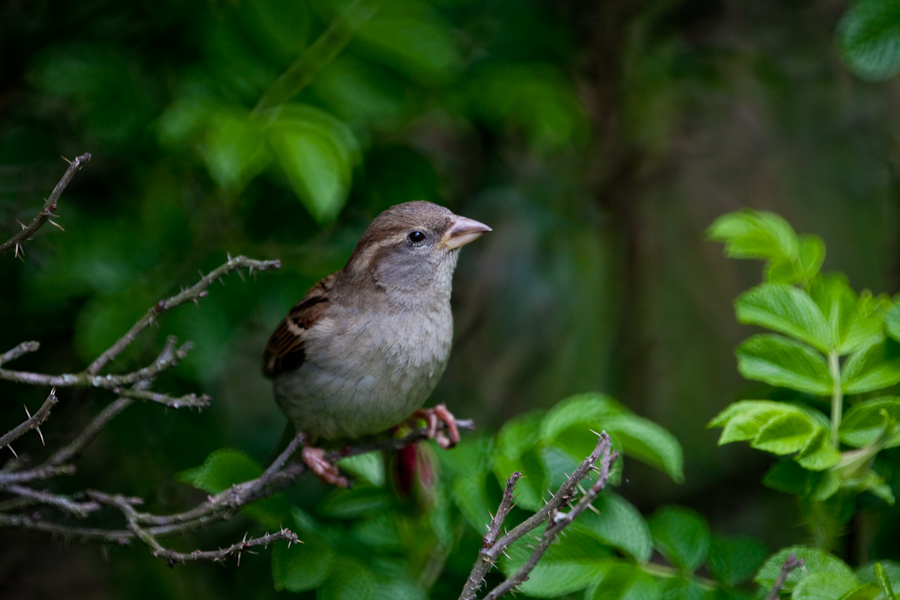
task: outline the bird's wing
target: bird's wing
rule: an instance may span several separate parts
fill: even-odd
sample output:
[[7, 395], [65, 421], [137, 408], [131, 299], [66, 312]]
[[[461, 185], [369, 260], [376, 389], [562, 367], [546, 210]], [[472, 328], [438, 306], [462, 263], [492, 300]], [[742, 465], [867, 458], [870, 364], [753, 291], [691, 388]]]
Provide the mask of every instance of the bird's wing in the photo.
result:
[[305, 360], [305, 341], [307, 330], [324, 316], [330, 304], [330, 292], [336, 277], [336, 273], [321, 279], [288, 314], [279, 324], [268, 341], [263, 354], [263, 372], [266, 377], [273, 378], [283, 372], [299, 368]]

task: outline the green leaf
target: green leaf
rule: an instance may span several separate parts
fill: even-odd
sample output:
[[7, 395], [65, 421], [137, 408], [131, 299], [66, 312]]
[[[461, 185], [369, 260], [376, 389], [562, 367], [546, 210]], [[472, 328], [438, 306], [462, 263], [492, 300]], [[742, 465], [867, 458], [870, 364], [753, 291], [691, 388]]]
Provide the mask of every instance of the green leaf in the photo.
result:
[[355, 137], [345, 124], [322, 110], [303, 105], [286, 105], [263, 112], [267, 125], [267, 137], [278, 161], [289, 180], [295, 192], [312, 216], [321, 224], [334, 220], [346, 201], [351, 186], [353, 166], [360, 161], [360, 149]]
[[317, 588], [328, 578], [332, 571], [335, 555], [334, 551], [324, 539], [314, 533], [305, 533], [303, 537], [303, 543], [295, 544], [277, 544], [272, 547], [272, 573], [276, 591], [285, 590], [296, 593]]
[[534, 411], [508, 420], [498, 433], [493, 462], [493, 471], [501, 488], [505, 487], [507, 480], [515, 470], [522, 473], [526, 476], [517, 483], [517, 503], [526, 509], [535, 511], [540, 509], [544, 503], [540, 496], [546, 491], [546, 472], [537, 448], [540, 439], [539, 430], [544, 412]]
[[774, 465], [765, 475], [763, 479], [763, 484], [776, 490], [796, 495], [802, 499], [815, 502], [825, 500], [831, 497], [840, 489], [841, 479], [832, 471], [828, 470], [816, 472], [805, 469], [793, 461], [783, 461]]
[[[607, 572], [617, 562], [612, 560], [613, 552], [595, 538], [579, 531], [569, 531], [564, 538], [560, 536], [558, 544], [551, 545], [535, 568], [531, 572], [527, 581], [520, 586], [523, 593], [531, 597], [550, 598], [578, 591], [593, 583], [601, 581]], [[509, 547], [508, 552], [509, 558], [501, 559], [501, 569], [508, 577], [516, 572], [525, 562], [533, 551], [526, 546], [533, 546], [534, 540], [526, 536]]]
[[443, 19], [424, 2], [413, 0], [395, 0], [385, 3], [373, 18], [362, 24], [357, 31], [358, 42], [365, 47], [365, 55], [381, 62], [426, 84], [444, 83], [456, 78], [463, 66], [463, 57], [459, 47], [459, 37]]
[[792, 227], [782, 218], [774, 213], [744, 209], [744, 210], [723, 215], [716, 219], [706, 232], [710, 239], [725, 242], [725, 252], [727, 256], [737, 258], [751, 258], [795, 260], [799, 258], [800, 243]]
[[614, 446], [622, 449], [625, 455], [633, 457], [664, 472], [676, 482], [684, 481], [683, 468], [683, 452], [679, 442], [670, 432], [652, 421], [633, 415], [623, 415], [607, 418], [603, 423], [603, 428], [611, 436]]
[[384, 486], [385, 476], [384, 461], [380, 452], [371, 452], [369, 453], [343, 458], [338, 462], [337, 466], [342, 469], [360, 478], [377, 487]]
[[895, 600], [895, 589], [900, 589], [900, 563], [890, 560], [881, 560], [874, 563], [869, 563], [860, 567], [856, 571], [856, 575], [862, 583], [874, 584], [879, 587], [887, 600]]
[[890, 307], [884, 314], [884, 322], [886, 330], [889, 336], [896, 341], [900, 341], [900, 302]]
[[371, 514], [386, 510], [391, 505], [391, 497], [387, 490], [371, 486], [362, 485], [349, 489], [336, 489], [330, 492], [320, 508], [323, 515], [338, 518], [354, 518]]
[[660, 600], [707, 600], [709, 596], [707, 592], [695, 581], [684, 577], [670, 577], [660, 582]]
[[264, 126], [258, 121], [250, 117], [249, 111], [232, 108], [223, 108], [209, 115], [206, 131], [202, 146], [203, 157], [211, 177], [222, 189], [239, 191], [252, 179], [266, 168], [273, 158], [266, 140]]
[[491, 467], [494, 444], [493, 437], [474, 438], [466, 438], [451, 452], [439, 452], [438, 456], [442, 467], [449, 477], [450, 483], [450, 495], [468, 522], [481, 536], [486, 531], [485, 527], [490, 521], [492, 511], [496, 510], [496, 503], [489, 500], [486, 486], [488, 473]]
[[622, 551], [632, 557], [639, 563], [645, 563], [650, 559], [652, 552], [652, 540], [648, 526], [638, 510], [634, 506], [618, 495], [606, 490], [592, 503], [598, 512], [585, 511], [566, 531], [580, 531]]
[[838, 450], [834, 448], [831, 439], [831, 432], [830, 427], [823, 427], [812, 438], [807, 446], [795, 458], [796, 462], [806, 469], [817, 471], [828, 469], [837, 465], [841, 459], [841, 455]]
[[900, 382], [900, 357], [888, 355], [888, 344], [883, 341], [860, 349], [850, 355], [842, 367], [841, 384], [843, 391], [848, 394], [856, 394], [872, 391], [889, 387]]
[[826, 353], [836, 345], [835, 339], [819, 307], [806, 292], [795, 287], [783, 284], [763, 284], [741, 295], [735, 303], [738, 320], [742, 323], [759, 325], [790, 336], [807, 343]]
[[874, 297], [866, 291], [860, 297], [850, 288], [844, 275], [838, 272], [816, 277], [809, 286], [810, 297], [814, 300], [827, 320], [835, 347], [841, 356], [878, 341], [883, 337], [883, 314], [892, 305], [886, 296]]
[[553, 443], [559, 435], [574, 425], [584, 425], [584, 428], [595, 428], [600, 427], [605, 419], [611, 416], [631, 414], [631, 411], [619, 402], [604, 394], [594, 393], [587, 393], [571, 396], [557, 403], [544, 417], [540, 424], [540, 439], [547, 444]]
[[706, 560], [710, 547], [711, 537], [707, 522], [701, 515], [689, 509], [675, 506], [658, 508], [649, 519], [648, 523], [655, 547], [659, 550], [672, 565], [691, 574]]
[[376, 590], [377, 582], [374, 574], [371, 569], [359, 560], [346, 556], [339, 556], [334, 561], [331, 575], [318, 589], [316, 593], [317, 600], [358, 600], [364, 598], [372, 598]]
[[859, 588], [859, 583], [853, 574], [826, 572], [813, 572], [798, 582], [791, 595], [792, 600], [834, 600], [843, 598], [847, 594]]
[[428, 600], [428, 594], [419, 584], [412, 580], [407, 576], [392, 574], [388, 575], [376, 573], [376, 588], [370, 600]]
[[714, 535], [711, 541], [709, 553], [707, 560], [707, 567], [714, 578], [725, 585], [733, 587], [741, 584], [750, 579], [768, 555], [767, 549], [763, 543], [755, 538], [743, 536], [737, 537], [726, 537]]
[[856, 403], [844, 415], [840, 427], [841, 441], [852, 447], [859, 448], [875, 443], [883, 435], [887, 436], [883, 447], [888, 448], [900, 445], [900, 431], [897, 426], [900, 421], [900, 397], [883, 397]]
[[837, 557], [821, 550], [806, 546], [795, 546], [782, 549], [767, 559], [753, 580], [764, 588], [771, 589], [779, 575], [783, 564], [792, 553], [804, 561], [804, 568], [798, 568], [791, 571], [786, 580], [783, 589], [788, 592], [794, 589], [801, 580], [815, 573], [823, 573], [834, 575], [837, 579], [847, 581], [856, 579], [849, 566]]
[[602, 394], [580, 394], [563, 400], [547, 413], [541, 424], [541, 440], [546, 444], [559, 448], [579, 462], [596, 447], [597, 437], [592, 431], [606, 430], [611, 437], [615, 447], [621, 449], [624, 453], [663, 471], [676, 481], [683, 480], [683, 455], [681, 447], [676, 438], [665, 429], [651, 421], [635, 415], [618, 402]]
[[832, 379], [823, 356], [807, 346], [779, 335], [766, 334], [753, 336], [741, 344], [736, 350], [739, 371], [746, 378], [817, 395], [830, 395], [832, 390]]
[[769, 260], [766, 271], [766, 278], [771, 283], [782, 283], [786, 284], [805, 283], [811, 281], [818, 273], [825, 258], [825, 245], [820, 237], [813, 235], [804, 235], [799, 237], [799, 253], [795, 259], [786, 258]]
[[851, 6], [842, 19], [838, 27], [840, 46], [850, 68], [861, 78], [878, 81], [892, 78], [900, 69], [900, 7], [894, 2], [882, 0], [860, 0]]
[[766, 400], [744, 400], [732, 404], [710, 422], [707, 427], [722, 427], [723, 431], [719, 440], [719, 444], [748, 440], [752, 447], [781, 455], [798, 453], [798, 460], [804, 459], [808, 468], [816, 469], [816, 460], [829, 463], [817, 469], [825, 469], [838, 463], [840, 456], [834, 448], [830, 454], [820, 448], [820, 442], [828, 437], [829, 424], [821, 413], [803, 406]]
[[617, 561], [609, 569], [592, 595], [586, 595], [587, 600], [659, 600], [661, 591], [659, 580], [628, 562]]

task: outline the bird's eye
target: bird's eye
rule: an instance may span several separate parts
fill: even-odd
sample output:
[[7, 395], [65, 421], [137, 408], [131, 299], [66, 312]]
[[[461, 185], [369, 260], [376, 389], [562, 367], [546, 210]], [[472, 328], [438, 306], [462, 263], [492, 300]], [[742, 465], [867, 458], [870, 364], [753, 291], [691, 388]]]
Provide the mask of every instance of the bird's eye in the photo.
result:
[[408, 234], [407, 238], [411, 243], [416, 244], [422, 243], [426, 239], [426, 235], [422, 232], [417, 230], [414, 230]]

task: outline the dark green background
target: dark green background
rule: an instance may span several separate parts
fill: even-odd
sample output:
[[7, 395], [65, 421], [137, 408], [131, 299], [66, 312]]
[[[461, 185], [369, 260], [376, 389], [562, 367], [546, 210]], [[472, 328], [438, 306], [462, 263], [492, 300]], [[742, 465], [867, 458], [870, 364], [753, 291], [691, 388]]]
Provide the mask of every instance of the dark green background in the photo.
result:
[[[214, 407], [200, 414], [139, 405], [115, 421], [81, 462], [79, 476], [65, 485], [142, 495], [152, 510], [173, 511], [203, 496], [173, 481], [174, 473], [199, 464], [213, 449], [231, 445], [263, 461], [284, 425], [258, 363], [268, 332], [314, 281], [342, 266], [364, 226], [386, 206], [413, 199], [436, 200], [495, 229], [463, 251], [455, 281], [456, 342], [449, 367], [433, 399], [491, 432], [513, 415], [583, 391], [604, 391], [671, 430], [685, 447], [685, 484], [630, 462], [620, 492], [647, 514], [661, 503], [681, 503], [702, 511], [717, 532], [759, 535], [772, 550], [802, 539], [797, 510], [790, 497], [762, 488], [758, 481], [770, 460], [739, 445], [718, 448], [705, 423], [727, 404], [754, 389], [737, 375], [732, 349], [750, 330], [735, 323], [731, 300], [760, 279], [760, 264], [727, 261], [702, 232], [717, 215], [746, 206], [778, 212], [801, 233], [818, 233], [828, 245], [825, 270], [845, 270], [853, 287], [895, 293], [899, 286], [897, 171], [900, 91], [894, 81], [867, 83], [847, 71], [837, 47], [836, 28], [845, 3], [822, 0], [785, 3], [699, 0], [571, 2], [445, 0], [389, 3], [382, 37], [355, 37], [294, 101], [324, 109], [351, 127], [362, 148], [346, 204], [334, 223], [314, 221], [276, 165], [225, 188], [208, 167], [217, 142], [199, 117], [185, 118], [185, 105], [203, 112], [251, 110], [266, 87], [320, 34], [340, 8], [337, 3], [264, 0], [134, 2], [9, 1], [0, 6], [0, 234], [4, 240], [33, 216], [67, 166], [58, 156], [94, 155], [63, 196], [57, 214], [64, 233], [48, 225], [25, 248], [24, 262], [8, 254], [0, 260], [0, 351], [32, 338], [44, 347], [13, 366], [47, 372], [79, 371], [154, 303], [234, 254], [282, 260], [283, 268], [245, 283], [233, 275], [200, 304], [173, 311], [113, 367], [120, 370], [152, 357], [168, 333], [196, 342], [197, 350], [155, 389], [210, 393]], [[19, 532], [0, 531], [0, 596], [14, 598], [141, 598], [272, 597], [267, 552], [242, 558], [242, 568], [194, 565], [169, 570], [140, 547], [108, 551]], [[68, 438], [112, 397], [104, 392], [63, 390], [59, 407], [43, 429], [50, 446]], [[0, 430], [14, 426], [46, 396], [46, 390], [0, 382]], [[185, 548], [229, 543], [250, 526], [241, 520], [185, 542]], [[27, 439], [15, 450], [40, 454], [37, 440]], [[865, 561], [852, 537], [845, 551], [854, 560]], [[874, 535], [858, 523], [857, 538]]]

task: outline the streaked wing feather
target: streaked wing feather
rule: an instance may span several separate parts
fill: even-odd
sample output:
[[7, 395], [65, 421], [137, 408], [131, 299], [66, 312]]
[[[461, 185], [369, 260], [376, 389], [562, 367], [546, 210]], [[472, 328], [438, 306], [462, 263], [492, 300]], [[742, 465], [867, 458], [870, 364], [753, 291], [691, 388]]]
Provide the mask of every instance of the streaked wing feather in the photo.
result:
[[337, 274], [332, 274], [319, 281], [287, 315], [279, 324], [270, 338], [265, 348], [263, 358], [263, 372], [266, 377], [273, 378], [283, 372], [299, 368], [305, 360], [305, 333], [310, 327], [324, 316], [329, 306], [329, 294]]

